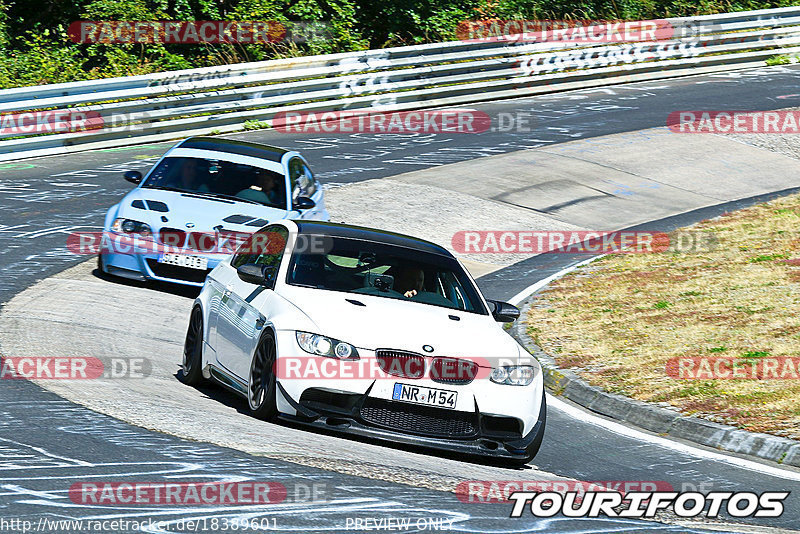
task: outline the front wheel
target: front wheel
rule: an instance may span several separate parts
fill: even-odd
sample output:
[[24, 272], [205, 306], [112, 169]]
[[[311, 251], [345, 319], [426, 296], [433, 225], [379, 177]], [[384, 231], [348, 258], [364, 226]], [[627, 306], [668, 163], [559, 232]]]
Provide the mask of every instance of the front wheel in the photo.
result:
[[182, 366], [182, 374], [181, 378], [184, 383], [191, 386], [196, 386], [204, 382], [202, 374], [203, 317], [201, 308], [198, 306], [193, 309], [188, 327], [184, 346]]
[[276, 348], [273, 334], [268, 331], [263, 334], [255, 351], [250, 368], [248, 386], [248, 402], [253, 415], [258, 419], [271, 420], [277, 415], [276, 396], [276, 380], [274, 372], [274, 367], [276, 359]]

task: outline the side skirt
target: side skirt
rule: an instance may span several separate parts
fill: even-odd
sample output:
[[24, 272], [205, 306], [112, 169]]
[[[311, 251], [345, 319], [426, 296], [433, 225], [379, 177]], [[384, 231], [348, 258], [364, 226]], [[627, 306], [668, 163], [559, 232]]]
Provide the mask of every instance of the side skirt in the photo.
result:
[[209, 374], [214, 380], [231, 391], [247, 399], [247, 385], [243, 383], [237, 378], [236, 378], [219, 368], [209, 364], [208, 366]]

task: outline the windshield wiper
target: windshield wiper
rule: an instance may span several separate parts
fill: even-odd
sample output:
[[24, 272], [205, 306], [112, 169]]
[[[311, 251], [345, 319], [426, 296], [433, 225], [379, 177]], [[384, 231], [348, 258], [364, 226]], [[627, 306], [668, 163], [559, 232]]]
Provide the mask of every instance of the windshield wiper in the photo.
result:
[[145, 188], [157, 190], [162, 190], [176, 192], [187, 193], [191, 193], [191, 191], [170, 186], [154, 186], [144, 185], [143, 188]]
[[219, 193], [203, 192], [198, 193], [201, 194], [219, 198], [222, 198], [242, 202], [259, 205], [266, 205], [259, 202], [235, 196], [236, 195], [231, 195]]

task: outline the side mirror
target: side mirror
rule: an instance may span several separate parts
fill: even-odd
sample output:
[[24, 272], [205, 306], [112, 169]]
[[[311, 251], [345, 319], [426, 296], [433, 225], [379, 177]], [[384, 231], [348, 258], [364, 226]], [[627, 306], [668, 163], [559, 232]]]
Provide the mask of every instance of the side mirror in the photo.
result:
[[490, 300], [488, 300], [489, 304], [493, 307], [492, 315], [496, 322], [512, 323], [520, 317], [520, 310], [515, 306], [505, 302]]
[[314, 208], [316, 204], [312, 199], [308, 197], [300, 196], [295, 199], [292, 206], [293, 210], [299, 211]]
[[132, 170], [124, 172], [124, 179], [127, 181], [137, 185], [141, 183], [143, 177], [141, 172]]
[[237, 268], [237, 274], [241, 280], [251, 284], [263, 286], [271, 289], [274, 287], [277, 271], [275, 266], [259, 265], [252, 263], [248, 263]]

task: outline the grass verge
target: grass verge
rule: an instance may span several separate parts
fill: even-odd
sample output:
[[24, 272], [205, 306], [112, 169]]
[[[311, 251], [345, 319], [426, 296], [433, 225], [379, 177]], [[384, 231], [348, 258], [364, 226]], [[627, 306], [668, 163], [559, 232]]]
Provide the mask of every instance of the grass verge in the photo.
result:
[[602, 258], [549, 285], [532, 306], [527, 320], [529, 333], [541, 348], [554, 356], [560, 367], [573, 369], [586, 381], [603, 389], [646, 401], [668, 403], [688, 415], [694, 415], [746, 429], [800, 439], [800, 378], [776, 379], [687, 379], [671, 378], [667, 364], [676, 358], [731, 357], [731, 361], [750, 362], [771, 358], [800, 356], [800, 195], [793, 195], [698, 223], [681, 231], [708, 233], [719, 239], [713, 251], [691, 253], [618, 254]]

